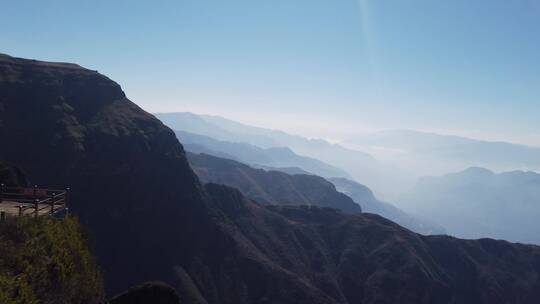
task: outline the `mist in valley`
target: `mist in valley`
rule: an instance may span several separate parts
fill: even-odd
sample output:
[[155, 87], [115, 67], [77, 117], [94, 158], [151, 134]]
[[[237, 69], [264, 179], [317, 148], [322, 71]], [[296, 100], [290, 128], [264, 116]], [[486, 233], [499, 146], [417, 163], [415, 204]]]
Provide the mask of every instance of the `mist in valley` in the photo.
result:
[[[538, 243], [537, 232], [540, 228], [536, 220], [540, 212], [540, 174], [535, 173], [540, 163], [540, 148], [518, 144], [480, 140], [457, 136], [406, 130], [389, 130], [352, 136], [337, 143], [320, 138], [316, 139], [290, 134], [285, 131], [252, 126], [222, 117], [182, 112], [178, 113], [157, 113], [157, 117], [177, 132], [178, 137], [188, 151], [199, 154], [206, 154], [237, 161], [269, 171], [279, 171], [293, 175], [319, 175], [334, 183], [338, 190], [348, 195], [364, 208], [364, 212], [378, 213], [418, 232], [428, 234], [438, 234], [443, 233], [465, 238], [478, 238], [487, 237], [527, 243]], [[370, 201], [377, 201], [376, 208], [370, 205]], [[370, 195], [357, 196], [367, 190]]]

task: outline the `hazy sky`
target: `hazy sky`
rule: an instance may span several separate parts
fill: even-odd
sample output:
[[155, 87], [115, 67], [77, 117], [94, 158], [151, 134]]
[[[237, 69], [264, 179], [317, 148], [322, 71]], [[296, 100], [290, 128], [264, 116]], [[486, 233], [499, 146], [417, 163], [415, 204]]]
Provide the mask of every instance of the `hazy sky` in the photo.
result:
[[121, 84], [130, 98], [148, 111], [188, 111], [217, 114], [247, 122], [311, 135], [336, 136], [341, 133], [386, 128], [408, 128], [540, 144], [540, 1], [534, 0], [409, 0], [214, 0], [138, 1], [0, 1], [0, 52], [16, 56], [47, 60], [76, 62], [104, 73]]

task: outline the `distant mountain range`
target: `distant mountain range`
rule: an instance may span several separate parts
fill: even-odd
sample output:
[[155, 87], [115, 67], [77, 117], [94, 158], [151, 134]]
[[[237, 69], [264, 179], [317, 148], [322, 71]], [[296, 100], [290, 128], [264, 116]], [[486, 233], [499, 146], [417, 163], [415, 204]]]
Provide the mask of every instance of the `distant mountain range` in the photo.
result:
[[349, 196], [357, 203], [361, 205], [363, 212], [367, 212], [377, 214], [395, 222], [402, 226], [411, 230], [425, 235], [440, 234], [447, 234], [444, 228], [432, 221], [423, 218], [412, 216], [389, 203], [383, 202], [375, 198], [372, 191], [368, 187], [353, 181], [342, 178], [332, 178], [328, 180], [335, 185], [337, 190]]
[[437, 177], [425, 177], [420, 180], [414, 190], [399, 201], [399, 205], [403, 207], [408, 211], [427, 217], [445, 227], [450, 234], [460, 237], [468, 238], [489, 237], [519, 242], [540, 244], [540, 174], [532, 172], [516, 171], [497, 174], [483, 168], [470, 168], [464, 171]]
[[288, 147], [297, 154], [317, 159], [347, 172], [355, 179], [368, 186], [381, 196], [393, 198], [415, 183], [409, 175], [395, 167], [387, 165], [378, 161], [369, 154], [356, 150], [348, 149], [340, 145], [330, 143], [321, 139], [310, 139], [299, 136], [288, 134], [282, 131], [266, 129], [247, 125], [220, 117], [182, 112], [176, 113], [157, 113], [156, 116], [172, 129], [211, 137], [223, 141], [247, 143], [263, 148]]
[[[192, 167], [202, 181], [223, 184], [240, 189], [245, 195], [261, 203], [277, 205], [310, 205], [336, 208], [351, 213], [360, 212], [359, 205], [367, 212], [378, 214], [416, 232], [424, 234], [445, 234], [445, 229], [427, 220], [422, 220], [411, 216], [390, 204], [377, 200], [370, 189], [363, 185], [344, 178], [330, 178], [329, 182], [320, 177], [312, 175], [306, 175], [291, 168], [287, 169], [277, 169], [269, 167], [261, 169], [256, 169], [233, 160], [197, 153], [187, 153], [188, 159]], [[244, 144], [238, 144], [237, 148], [250, 148], [251, 146]], [[190, 151], [190, 146], [186, 144], [186, 149]], [[340, 193], [345, 193], [348, 197]], [[180, 135], [179, 138], [185, 138]]]
[[215, 156], [237, 160], [244, 163], [260, 167], [273, 168], [283, 168], [283, 170], [292, 170], [296, 167], [307, 172], [325, 177], [351, 177], [348, 173], [340, 169], [313, 158], [306, 157], [298, 155], [288, 148], [284, 147], [261, 148], [247, 143], [232, 142], [217, 140], [208, 136], [204, 136], [182, 131], [174, 131], [177, 137], [184, 145], [187, 151], [198, 153], [204, 153]]
[[318, 176], [312, 175], [291, 175], [277, 171], [268, 171], [261, 169], [255, 169], [235, 161], [202, 154], [187, 153], [189, 163], [202, 182], [222, 184], [239, 189], [246, 196], [262, 204], [277, 205], [303, 205], [335, 208], [350, 213], [361, 213], [361, 207], [345, 194], [338, 192], [333, 184]]
[[504, 142], [485, 141], [456, 136], [452, 136], [408, 130], [387, 130], [369, 134], [353, 136], [345, 140], [346, 144], [375, 153], [379, 152], [388, 154], [386, 159], [419, 176], [424, 175], [438, 175], [461, 170], [474, 166], [484, 167], [495, 171], [524, 170], [540, 170], [540, 148]]

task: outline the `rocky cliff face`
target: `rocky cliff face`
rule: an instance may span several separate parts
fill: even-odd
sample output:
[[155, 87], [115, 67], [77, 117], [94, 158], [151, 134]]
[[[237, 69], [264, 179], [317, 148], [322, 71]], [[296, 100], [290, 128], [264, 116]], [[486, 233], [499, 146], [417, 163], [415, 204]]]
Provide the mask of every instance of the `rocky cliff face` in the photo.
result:
[[72, 209], [89, 228], [94, 237], [98, 258], [104, 274], [108, 291], [116, 293], [144, 281], [161, 280], [175, 287], [184, 303], [422, 303], [536, 303], [540, 295], [540, 248], [489, 240], [467, 241], [446, 237], [422, 237], [376, 215], [348, 215], [333, 209], [317, 208], [262, 206], [247, 199], [238, 191], [221, 185], [209, 184], [203, 188], [189, 166], [182, 148], [171, 130], [129, 101], [116, 83], [97, 73], [74, 65], [46, 63], [0, 56], [0, 137], [10, 145], [0, 145], [0, 157], [27, 172], [33, 182], [46, 186], [72, 186]]
[[279, 205], [310, 205], [324, 207], [336, 208], [348, 213], [360, 213], [362, 208], [346, 195], [337, 191], [333, 184], [320, 177], [312, 175], [290, 175], [282, 172], [251, 168], [247, 165], [231, 160], [203, 154], [187, 153], [188, 160], [201, 181], [227, 185], [239, 189], [248, 197], [262, 204]]
[[172, 259], [180, 258], [189, 251], [187, 244], [194, 243], [196, 226], [189, 226], [192, 221], [204, 225], [197, 213], [206, 214], [199, 183], [187, 163], [182, 147], [176, 139], [173, 132], [127, 99], [119, 85], [99, 73], [70, 64], [47, 63], [2, 56], [0, 62], [0, 137], [5, 143], [0, 148], [0, 158], [24, 170], [33, 183], [49, 187], [71, 187], [70, 201], [74, 202], [70, 207], [90, 229], [95, 236], [97, 255], [105, 275], [109, 291], [120, 292], [137, 283], [160, 277], [170, 280], [175, 276], [170, 266], [175, 264]]

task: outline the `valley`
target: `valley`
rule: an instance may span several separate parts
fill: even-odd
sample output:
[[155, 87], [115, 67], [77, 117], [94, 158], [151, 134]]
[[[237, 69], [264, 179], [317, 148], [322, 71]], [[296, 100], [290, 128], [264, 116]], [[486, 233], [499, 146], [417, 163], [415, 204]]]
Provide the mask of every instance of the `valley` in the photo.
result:
[[[92, 236], [97, 263], [103, 274], [105, 292], [115, 295], [144, 282], [158, 280], [171, 285], [183, 303], [515, 303], [535, 303], [540, 296], [540, 247], [489, 239], [465, 240], [443, 235], [425, 236], [413, 232], [379, 215], [361, 212], [362, 208], [391, 208], [377, 203], [367, 189], [358, 184], [349, 185], [340, 180], [335, 181], [339, 186], [314, 175], [295, 175], [252, 168], [233, 160], [225, 160], [202, 154], [187, 155], [173, 130], [129, 100], [120, 86], [105, 76], [74, 64], [42, 62], [0, 55], [0, 137], [13, 144], [0, 146], [0, 158], [14, 167], [10, 172], [25, 172], [25, 179], [37, 184], [70, 185], [71, 210]], [[148, 288], [156, 288], [167, 298], [171, 289], [145, 286], [133, 290], [138, 294]], [[354, 194], [372, 200], [354, 203], [353, 189], [364, 189]]]

